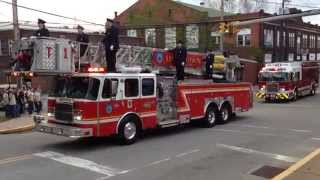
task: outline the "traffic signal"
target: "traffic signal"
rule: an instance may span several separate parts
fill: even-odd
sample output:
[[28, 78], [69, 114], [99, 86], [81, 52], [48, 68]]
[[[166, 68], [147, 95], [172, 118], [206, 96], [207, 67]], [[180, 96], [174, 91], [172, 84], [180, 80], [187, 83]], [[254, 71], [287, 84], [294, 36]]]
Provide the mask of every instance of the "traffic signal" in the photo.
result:
[[226, 29], [226, 24], [227, 23], [223, 22], [221, 23], [220, 23], [219, 27], [219, 31], [220, 33], [224, 33]]
[[222, 33], [228, 33], [232, 31], [230, 31], [230, 27], [231, 25], [227, 22], [221, 22], [219, 26], [219, 32]]

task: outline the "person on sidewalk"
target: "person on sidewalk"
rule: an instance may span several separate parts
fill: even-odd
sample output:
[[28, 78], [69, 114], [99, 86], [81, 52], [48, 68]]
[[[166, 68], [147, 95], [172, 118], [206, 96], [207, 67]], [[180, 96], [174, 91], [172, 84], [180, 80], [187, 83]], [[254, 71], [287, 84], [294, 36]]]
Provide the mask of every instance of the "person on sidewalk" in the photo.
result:
[[173, 60], [176, 67], [177, 81], [179, 82], [184, 80], [184, 68], [186, 63], [187, 55], [187, 51], [183, 44], [184, 43], [180, 40], [179, 40], [176, 48], [169, 51], [174, 54], [173, 55], [174, 59]]
[[34, 93], [34, 98], [35, 112], [39, 114], [40, 114], [40, 113], [42, 110], [41, 96], [41, 92], [40, 88], [37, 88], [36, 92], [35, 90]]
[[102, 41], [105, 47], [106, 61], [107, 67], [107, 71], [110, 72], [116, 72], [116, 55], [119, 48], [119, 31], [115, 24], [113, 20], [109, 19], [107, 19], [106, 26], [106, 30], [104, 39]]
[[9, 117], [9, 97], [8, 92], [9, 91], [5, 90], [2, 95], [2, 103], [5, 108], [5, 111], [6, 117]]
[[23, 90], [19, 89], [21, 90], [18, 90], [17, 94], [18, 98], [17, 99], [19, 107], [19, 114], [24, 114], [25, 110], [25, 99], [24, 95]]
[[9, 95], [9, 114], [10, 114], [9, 116], [13, 118], [17, 117], [17, 113], [16, 115], [17, 109], [17, 103], [15, 95], [12, 89], [10, 89], [9, 92], [8, 97]]
[[28, 113], [31, 115], [33, 113], [34, 109], [34, 95], [32, 89], [29, 89], [27, 92], [28, 109]]

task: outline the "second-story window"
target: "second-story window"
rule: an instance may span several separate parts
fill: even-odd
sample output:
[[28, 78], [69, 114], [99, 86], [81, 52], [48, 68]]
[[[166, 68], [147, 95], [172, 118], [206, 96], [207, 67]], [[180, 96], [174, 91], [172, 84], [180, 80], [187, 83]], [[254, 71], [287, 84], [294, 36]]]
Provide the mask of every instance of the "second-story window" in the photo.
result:
[[264, 46], [267, 48], [272, 48], [273, 46], [273, 38], [274, 40], [273, 35], [274, 31], [271, 29], [264, 29]]
[[150, 29], [146, 29], [145, 32], [145, 36], [146, 46], [151, 47], [155, 47], [156, 45], [156, 32], [155, 28], [148, 28]]
[[129, 29], [131, 30], [127, 30], [127, 36], [130, 37], [137, 37], [137, 30], [133, 29]]
[[249, 47], [251, 44], [251, 29], [245, 28], [246, 29], [241, 29], [237, 34], [237, 46], [240, 47]]

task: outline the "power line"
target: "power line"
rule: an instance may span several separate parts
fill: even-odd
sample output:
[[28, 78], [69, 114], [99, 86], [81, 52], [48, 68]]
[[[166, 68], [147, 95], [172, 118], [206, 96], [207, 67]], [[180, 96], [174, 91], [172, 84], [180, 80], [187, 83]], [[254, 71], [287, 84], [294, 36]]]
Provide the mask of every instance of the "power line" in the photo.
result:
[[79, 21], [80, 22], [86, 23], [99, 26], [105, 26], [102, 24], [100, 24], [87, 21], [75, 18], [73, 18], [57, 14], [53, 13], [40, 10], [24, 6], [16, 4], [13, 4], [13, 3], [2, 0], [0, 0], [0, 2], [11, 5], [17, 5], [17, 7], [33, 11], [38, 12], [45, 14], [54, 16], [66, 19]]
[[[320, 8], [319, 6], [311, 6], [299, 4], [286, 3], [286, 5], [291, 6], [300, 7], [309, 8], [316, 9]], [[257, 0], [254, 0], [258, 3], [269, 4], [281, 5], [283, 4], [279, 2], [267, 1], [261, 1], [257, 2]]]

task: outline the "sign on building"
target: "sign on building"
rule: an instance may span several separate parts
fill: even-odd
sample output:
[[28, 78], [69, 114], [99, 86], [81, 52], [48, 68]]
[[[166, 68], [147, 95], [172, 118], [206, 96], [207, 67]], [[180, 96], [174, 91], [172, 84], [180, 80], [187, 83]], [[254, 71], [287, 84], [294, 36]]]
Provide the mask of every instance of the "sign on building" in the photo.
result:
[[196, 25], [190, 25], [186, 26], [186, 45], [188, 49], [198, 49], [199, 47], [199, 27]]

